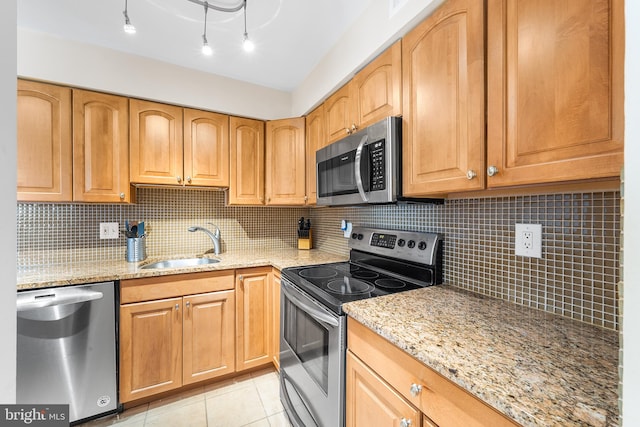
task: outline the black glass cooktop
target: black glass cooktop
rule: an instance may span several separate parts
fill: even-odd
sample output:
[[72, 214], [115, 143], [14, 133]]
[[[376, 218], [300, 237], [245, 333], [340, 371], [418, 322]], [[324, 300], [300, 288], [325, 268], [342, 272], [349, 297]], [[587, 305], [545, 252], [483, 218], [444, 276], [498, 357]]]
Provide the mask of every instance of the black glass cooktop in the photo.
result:
[[336, 313], [342, 314], [342, 304], [348, 302], [409, 290], [420, 288], [424, 286], [396, 277], [376, 271], [348, 262], [341, 262], [314, 266], [309, 266], [285, 268], [282, 272], [283, 276]]

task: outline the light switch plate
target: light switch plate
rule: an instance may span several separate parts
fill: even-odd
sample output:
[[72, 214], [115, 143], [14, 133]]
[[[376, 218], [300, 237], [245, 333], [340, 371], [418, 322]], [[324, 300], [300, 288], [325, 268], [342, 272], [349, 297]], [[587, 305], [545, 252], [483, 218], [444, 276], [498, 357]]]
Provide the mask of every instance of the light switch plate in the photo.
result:
[[538, 258], [542, 258], [542, 224], [515, 224], [515, 255]]
[[99, 228], [100, 235], [100, 239], [117, 239], [119, 236], [119, 224], [116, 222], [111, 222], [107, 223], [100, 223], [100, 230]]

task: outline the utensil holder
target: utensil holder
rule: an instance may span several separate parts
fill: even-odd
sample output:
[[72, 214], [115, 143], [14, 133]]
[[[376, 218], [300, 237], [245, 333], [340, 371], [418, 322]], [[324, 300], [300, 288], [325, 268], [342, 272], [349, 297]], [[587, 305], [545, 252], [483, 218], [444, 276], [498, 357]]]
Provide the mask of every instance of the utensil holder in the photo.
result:
[[312, 234], [312, 230], [310, 229], [308, 230], [303, 230], [304, 234], [304, 236], [299, 236], [298, 241], [298, 249], [301, 249], [308, 250], [312, 249], [313, 243]]
[[126, 262], [137, 262], [145, 260], [147, 256], [146, 251], [146, 245], [145, 238], [139, 237], [141, 238], [127, 238], [126, 255]]

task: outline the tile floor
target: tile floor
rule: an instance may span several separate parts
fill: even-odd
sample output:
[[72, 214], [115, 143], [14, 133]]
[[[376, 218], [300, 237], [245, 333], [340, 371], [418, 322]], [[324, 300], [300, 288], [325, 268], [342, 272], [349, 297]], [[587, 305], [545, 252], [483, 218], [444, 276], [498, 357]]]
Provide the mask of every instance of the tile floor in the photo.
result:
[[270, 368], [187, 391], [183, 393], [126, 410], [122, 413], [78, 425], [82, 427], [98, 427], [114, 425], [124, 427], [144, 427], [151, 426], [186, 427], [291, 427], [279, 399], [279, 391], [278, 374], [274, 369]]

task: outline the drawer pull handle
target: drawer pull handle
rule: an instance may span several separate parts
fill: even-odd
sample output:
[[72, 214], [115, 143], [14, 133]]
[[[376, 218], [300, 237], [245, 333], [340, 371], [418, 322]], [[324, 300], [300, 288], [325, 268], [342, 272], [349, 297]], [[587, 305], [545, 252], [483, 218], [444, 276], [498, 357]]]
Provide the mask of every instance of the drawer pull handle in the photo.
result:
[[403, 427], [410, 427], [412, 425], [412, 421], [410, 419], [402, 418], [400, 422], [400, 426]]
[[410, 388], [410, 392], [413, 397], [417, 397], [421, 392], [422, 390], [422, 385], [417, 384], [413, 383]]

